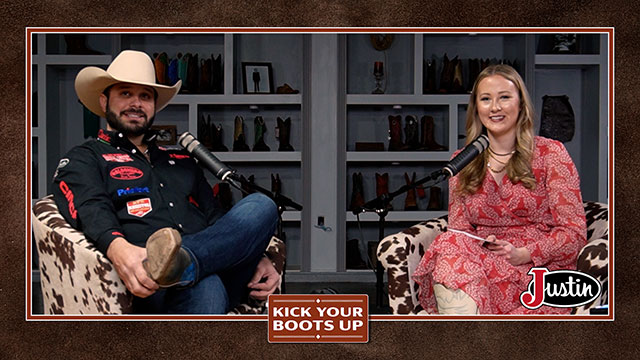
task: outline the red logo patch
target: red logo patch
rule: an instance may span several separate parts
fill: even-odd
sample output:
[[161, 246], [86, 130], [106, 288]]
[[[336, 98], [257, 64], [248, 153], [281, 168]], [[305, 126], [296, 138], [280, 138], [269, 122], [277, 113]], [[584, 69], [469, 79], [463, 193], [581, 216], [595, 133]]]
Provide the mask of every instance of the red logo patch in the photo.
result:
[[150, 198], [146, 198], [127, 202], [127, 210], [128, 214], [138, 217], [142, 217], [152, 211], [152, 208]]
[[110, 143], [110, 136], [107, 134], [101, 129], [100, 129], [98, 134], [98, 138], [109, 143]]
[[190, 157], [189, 155], [177, 154], [169, 154], [170, 158], [181, 159], [186, 159]]
[[110, 172], [110, 176], [115, 179], [122, 180], [134, 180], [140, 178], [145, 174], [139, 169], [134, 167], [126, 166], [122, 166], [112, 169]]
[[131, 162], [134, 160], [127, 154], [121, 154], [115, 153], [113, 154], [102, 154], [103, 158], [107, 161], [114, 162]]

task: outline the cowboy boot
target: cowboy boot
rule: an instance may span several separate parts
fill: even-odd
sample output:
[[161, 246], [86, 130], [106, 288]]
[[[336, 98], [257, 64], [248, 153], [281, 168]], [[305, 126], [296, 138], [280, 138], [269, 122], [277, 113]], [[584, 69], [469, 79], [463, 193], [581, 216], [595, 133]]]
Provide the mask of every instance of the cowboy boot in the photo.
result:
[[417, 186], [416, 185], [416, 189], [417, 195], [419, 199], [423, 199], [427, 197], [426, 196], [425, 190], [423, 185], [422, 184]]
[[450, 92], [452, 79], [453, 75], [452, 69], [452, 64], [445, 52], [443, 60], [443, 66], [441, 74], [439, 92], [442, 93], [446, 93]]
[[409, 151], [418, 150], [420, 144], [420, 140], [419, 136], [420, 136], [418, 128], [419, 125], [416, 117], [412, 115], [405, 116], [405, 129], [404, 127], [405, 135], [405, 145], [402, 149]]
[[[387, 173], [381, 174], [375, 173], [376, 183], [376, 195], [378, 198], [383, 195], [389, 193], [388, 186], [389, 178], [389, 174]], [[392, 204], [388, 202], [387, 208], [388, 210], [392, 210]]]
[[142, 264], [149, 277], [155, 281], [162, 288], [169, 287], [175, 285], [187, 285], [181, 283], [182, 277], [184, 272], [192, 263], [191, 258], [187, 252], [181, 247], [182, 241], [180, 233], [174, 229], [169, 227], [160, 229], [155, 232], [148, 238], [145, 246], [147, 256]]
[[177, 83], [179, 79], [178, 74], [178, 65], [179, 61], [178, 58], [172, 58], [168, 66], [167, 77], [168, 85], [172, 86]]
[[424, 60], [423, 91], [424, 94], [431, 94], [436, 93], [437, 89], [436, 88], [436, 60]]
[[243, 191], [243, 198], [249, 195], [249, 194], [256, 193], [254, 189], [245, 184], [248, 183], [255, 184], [255, 179], [254, 175], [250, 175], [248, 179], [243, 176], [245, 175], [240, 175], [241, 181], [241, 187]]
[[235, 116], [234, 136], [233, 151], [250, 151], [250, 147], [246, 144], [245, 140], [244, 123], [244, 119], [240, 116]]
[[211, 131], [211, 122], [210, 115], [207, 115], [207, 119], [206, 122], [203, 114], [200, 121], [198, 121], [198, 130], [197, 128], [198, 138], [204, 147], [205, 146], [208, 150], [213, 150], [213, 135]]
[[253, 151], [270, 151], [269, 146], [265, 143], [264, 139], [264, 135], [267, 129], [267, 128], [263, 119], [261, 116], [256, 116], [254, 120], [254, 144]]
[[427, 210], [441, 210], [442, 208], [441, 193], [442, 193], [440, 188], [436, 186], [432, 186], [430, 189], [430, 195], [429, 202], [427, 208]]
[[223, 94], [223, 85], [224, 81], [223, 70], [223, 66], [221, 54], [214, 58], [212, 53], [211, 57], [212, 59], [212, 72], [211, 87], [212, 93], [217, 94]]
[[179, 52], [177, 56], [178, 58], [178, 76], [181, 81], [182, 79], [182, 85], [180, 89], [180, 93], [188, 93], [189, 91], [187, 74], [188, 72], [188, 66], [191, 55], [189, 52], [183, 55]]
[[81, 55], [103, 55], [103, 53], [89, 48], [86, 43], [87, 39], [87, 34], [65, 34], [64, 37], [66, 44], [66, 54]]
[[452, 93], [464, 93], [463, 83], [462, 68], [462, 62], [458, 59], [457, 55], [452, 61], [453, 74], [451, 87]]
[[[417, 205], [415, 187], [407, 191], [407, 197], [406, 195], [404, 210], [407, 211], [411, 211], [418, 210], [418, 206]], [[404, 175], [405, 179], [407, 185], [410, 185], [415, 182], [416, 174], [414, 171], [412, 180], [410, 180], [408, 175], [405, 171]]]
[[188, 61], [187, 75], [187, 79], [188, 89], [190, 93], [199, 93], [198, 72], [198, 62], [199, 64], [198, 58], [198, 54], [194, 54], [189, 57]]
[[211, 88], [212, 66], [212, 59], [200, 59], [200, 67], [199, 88], [201, 93], [207, 93], [207, 94], [211, 92]]
[[213, 190], [214, 196], [218, 201], [222, 209], [226, 211], [230, 210], [233, 206], [232, 201], [232, 195], [229, 183], [221, 182], [214, 185]]
[[291, 120], [288, 116], [284, 121], [279, 117], [277, 119], [277, 125], [276, 134], [280, 144], [278, 151], [294, 151], [294, 148], [290, 145], [291, 125]]
[[215, 124], [211, 124], [211, 130], [210, 130], [212, 134], [212, 143], [213, 151], [218, 152], [224, 152], [228, 151], [228, 148], [224, 145], [222, 133], [222, 125], [220, 124], [216, 126]]
[[435, 126], [433, 117], [426, 115], [421, 118], [421, 132], [422, 136], [421, 143], [421, 148], [425, 150], [432, 151], [446, 151], [447, 147], [441, 145], [436, 142], [434, 138], [434, 128]]
[[363, 178], [361, 173], [353, 173], [352, 178], [353, 181], [352, 190], [351, 202], [350, 203], [349, 210], [354, 211], [362, 207], [365, 203], [363, 193]]
[[395, 116], [389, 115], [388, 120], [389, 118], [389, 142], [388, 151], [400, 151], [404, 146], [402, 140], [401, 119], [402, 119], [401, 115]]
[[165, 52], [159, 53], [161, 54], [154, 53], [154, 65], [156, 73], [156, 78], [158, 84], [167, 85], [168, 81], [167, 80], [167, 68], [168, 66], [167, 55]]
[[273, 175], [275, 174], [271, 174], [271, 192], [275, 195], [281, 194], [282, 188], [282, 183], [280, 179], [279, 174]]
[[473, 59], [468, 59], [469, 73], [469, 79], [467, 89], [468, 92], [472, 92], [475, 81], [478, 76], [480, 72], [480, 59], [475, 58]]

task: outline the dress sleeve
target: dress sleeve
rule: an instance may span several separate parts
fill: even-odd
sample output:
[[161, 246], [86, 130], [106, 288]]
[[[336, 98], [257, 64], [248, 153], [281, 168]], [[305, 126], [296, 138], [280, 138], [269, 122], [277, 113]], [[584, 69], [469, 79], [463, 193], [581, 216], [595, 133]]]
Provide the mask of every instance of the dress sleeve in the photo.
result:
[[53, 195], [60, 212], [68, 223], [73, 227], [83, 232], [87, 238], [95, 244], [98, 250], [105, 254], [112, 241], [118, 237], [124, 237], [124, 232], [116, 216], [116, 212], [112, 201], [105, 188], [102, 171], [93, 151], [81, 146], [73, 149], [61, 160], [53, 180]]
[[580, 179], [576, 168], [571, 158], [563, 144], [553, 140], [546, 148], [546, 154], [542, 154], [544, 158], [544, 168], [549, 209], [551, 216], [551, 231], [547, 237], [542, 237], [537, 241], [529, 243], [526, 247], [530, 252], [532, 261], [535, 266], [542, 266], [552, 262], [560, 266], [575, 266], [578, 253], [586, 243], [586, 221], [580, 187]]

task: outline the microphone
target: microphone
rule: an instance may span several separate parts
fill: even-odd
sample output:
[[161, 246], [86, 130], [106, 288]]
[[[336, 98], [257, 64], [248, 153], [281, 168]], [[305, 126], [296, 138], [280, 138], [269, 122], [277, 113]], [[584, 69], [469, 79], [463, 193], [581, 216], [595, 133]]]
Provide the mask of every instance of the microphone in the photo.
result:
[[481, 135], [466, 146], [456, 157], [449, 161], [445, 167], [441, 170], [449, 177], [454, 176], [466, 166], [475, 158], [484, 151], [486, 150], [489, 145], [489, 140], [487, 135]]
[[178, 139], [178, 143], [190, 153], [205, 167], [213, 173], [219, 180], [226, 181], [235, 178], [235, 171], [229, 168], [216, 157], [197, 140], [193, 135], [188, 132], [184, 132]]

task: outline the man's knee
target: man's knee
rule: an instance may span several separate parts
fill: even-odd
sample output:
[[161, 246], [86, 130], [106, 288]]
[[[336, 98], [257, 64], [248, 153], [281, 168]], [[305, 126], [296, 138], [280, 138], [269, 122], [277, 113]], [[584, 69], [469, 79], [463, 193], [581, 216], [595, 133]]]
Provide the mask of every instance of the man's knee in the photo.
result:
[[248, 218], [256, 220], [260, 219], [268, 223], [276, 223], [278, 216], [277, 205], [267, 196], [261, 193], [253, 193], [244, 198], [240, 204], [242, 214], [249, 215]]

